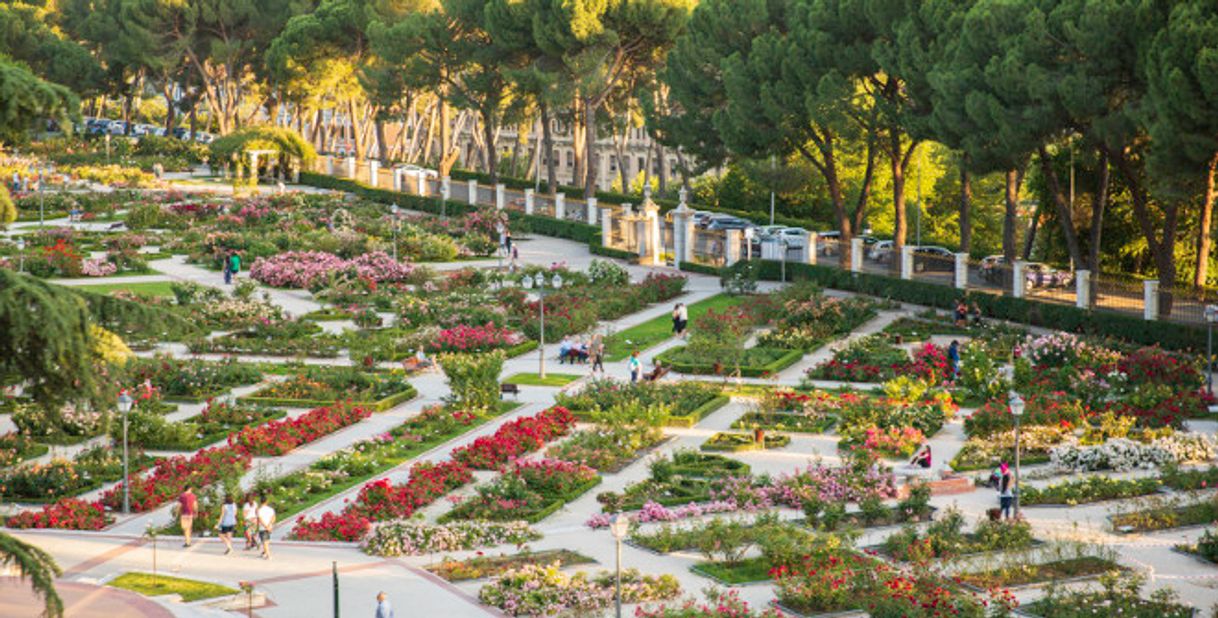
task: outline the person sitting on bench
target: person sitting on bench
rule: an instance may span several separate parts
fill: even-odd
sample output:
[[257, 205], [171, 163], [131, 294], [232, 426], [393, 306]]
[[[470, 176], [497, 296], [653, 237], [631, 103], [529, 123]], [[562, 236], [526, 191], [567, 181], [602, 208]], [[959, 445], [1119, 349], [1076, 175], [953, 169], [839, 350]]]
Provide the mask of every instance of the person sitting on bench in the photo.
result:
[[653, 369], [643, 377], [645, 382], [654, 382], [668, 373], [668, 369], [664, 367], [657, 358], [654, 362]]
[[569, 361], [574, 363], [572, 351], [573, 350], [572, 343], [569, 336], [564, 336], [560, 344], [559, 353], [559, 362], [562, 364]]
[[586, 363], [590, 355], [589, 352], [589, 344], [581, 338], [573, 348], [572, 353], [575, 360], [582, 364]]
[[924, 443], [913, 456], [909, 463], [911, 466], [924, 469], [929, 469], [932, 464], [932, 455], [929, 443]]

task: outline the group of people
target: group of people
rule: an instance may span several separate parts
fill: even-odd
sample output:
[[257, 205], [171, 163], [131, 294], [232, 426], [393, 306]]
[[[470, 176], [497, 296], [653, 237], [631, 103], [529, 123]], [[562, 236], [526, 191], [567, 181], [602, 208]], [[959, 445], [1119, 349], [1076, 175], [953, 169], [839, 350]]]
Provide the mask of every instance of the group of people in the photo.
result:
[[979, 305], [974, 301], [971, 306], [962, 299], [957, 301], [953, 314], [955, 324], [962, 327], [970, 324], [977, 325], [981, 325], [981, 311]]
[[229, 254], [223, 258], [223, 271], [224, 281], [226, 285], [230, 284], [240, 271], [241, 267], [241, 260], [239, 255], [235, 252], [229, 252]]
[[672, 312], [673, 332], [676, 337], [684, 338], [688, 324], [689, 318], [688, 313], [688, 309], [684, 303], [677, 303]]
[[[241, 521], [243, 525], [246, 542], [244, 550], [258, 548], [263, 559], [271, 559], [270, 537], [276, 523], [276, 511], [270, 504], [266, 494], [260, 495], [256, 501], [254, 494], [250, 492], [241, 508]], [[190, 547], [192, 543], [194, 520], [198, 513], [198, 499], [191, 486], [187, 486], [178, 498], [179, 521], [184, 537], [183, 547]], [[237, 506], [232, 495], [227, 495], [221, 508], [219, 520], [216, 527], [219, 539], [224, 543], [226, 555], [233, 551], [232, 539], [238, 525], [238, 513]]]
[[604, 372], [603, 360], [605, 349], [602, 337], [598, 333], [590, 341], [582, 338], [573, 339], [569, 336], [565, 336], [560, 343], [559, 354], [559, 363], [585, 363], [591, 360], [592, 364], [591, 371], [594, 373], [598, 371]]
[[[992, 471], [987, 483], [999, 493], [999, 499], [998, 516], [1007, 519], [1012, 518], [1015, 498], [1016, 484], [1012, 471], [1007, 462], [1003, 461], [999, 464], [998, 468]], [[932, 450], [929, 443], [922, 443], [908, 463], [908, 469], [921, 470], [929, 470], [932, 466]]]

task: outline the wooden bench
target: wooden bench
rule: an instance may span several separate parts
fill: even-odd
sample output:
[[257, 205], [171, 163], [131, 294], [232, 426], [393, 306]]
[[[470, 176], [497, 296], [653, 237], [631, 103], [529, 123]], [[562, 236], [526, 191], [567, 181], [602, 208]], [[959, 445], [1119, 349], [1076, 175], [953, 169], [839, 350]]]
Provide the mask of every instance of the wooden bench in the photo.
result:
[[519, 385], [511, 383], [504, 383], [500, 385], [501, 400], [503, 395], [508, 394], [518, 397], [520, 392]]
[[[955, 495], [976, 491], [976, 486], [971, 478], [965, 475], [955, 474], [941, 474], [939, 479], [919, 481], [929, 486], [932, 496]], [[907, 497], [914, 483], [908, 482], [897, 487], [899, 500]]]

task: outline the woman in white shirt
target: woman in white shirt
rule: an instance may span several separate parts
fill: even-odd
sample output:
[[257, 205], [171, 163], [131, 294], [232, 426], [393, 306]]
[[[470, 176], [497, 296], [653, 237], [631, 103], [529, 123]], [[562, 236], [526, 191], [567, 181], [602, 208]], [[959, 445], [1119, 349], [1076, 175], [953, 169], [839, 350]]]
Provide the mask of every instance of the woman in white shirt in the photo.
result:
[[254, 498], [253, 494], [248, 494], [242, 509], [242, 516], [244, 527], [244, 533], [246, 540], [245, 550], [253, 548], [257, 546], [256, 536], [257, 526], [257, 504]]

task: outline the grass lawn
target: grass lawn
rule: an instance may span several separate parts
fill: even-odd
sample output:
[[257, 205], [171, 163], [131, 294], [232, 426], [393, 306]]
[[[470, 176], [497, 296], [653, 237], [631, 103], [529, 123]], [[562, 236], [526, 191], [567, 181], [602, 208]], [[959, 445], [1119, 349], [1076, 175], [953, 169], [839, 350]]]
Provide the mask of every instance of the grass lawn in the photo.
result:
[[120, 283], [102, 284], [92, 284], [73, 286], [73, 288], [101, 294], [106, 294], [118, 290], [125, 290], [142, 296], [163, 297], [172, 297], [171, 282], [167, 281], [156, 281], [154, 282]]
[[[620, 361], [626, 358], [635, 350], [644, 350], [664, 341], [672, 336], [672, 318], [668, 312], [653, 319], [613, 334], [605, 340], [606, 351], [605, 360], [612, 362]], [[745, 299], [724, 294], [719, 294], [687, 306], [690, 326], [709, 310], [721, 311], [726, 308], [740, 304]]]
[[583, 376], [578, 375], [561, 373], [548, 373], [544, 379], [539, 378], [538, 373], [518, 373], [503, 380], [504, 383], [516, 384], [524, 386], [535, 386], [558, 387], [564, 386], [578, 379]]
[[714, 562], [705, 562], [694, 565], [691, 569], [694, 573], [716, 579], [727, 585], [766, 581], [770, 579], [769, 573], [771, 566], [764, 557], [755, 557], [741, 560], [733, 564]]
[[212, 583], [161, 575], [154, 576], [148, 573], [127, 572], [110, 581], [108, 585], [133, 591], [146, 596], [156, 596], [170, 594], [178, 594], [184, 602], [189, 602], [235, 594], [239, 590]]

